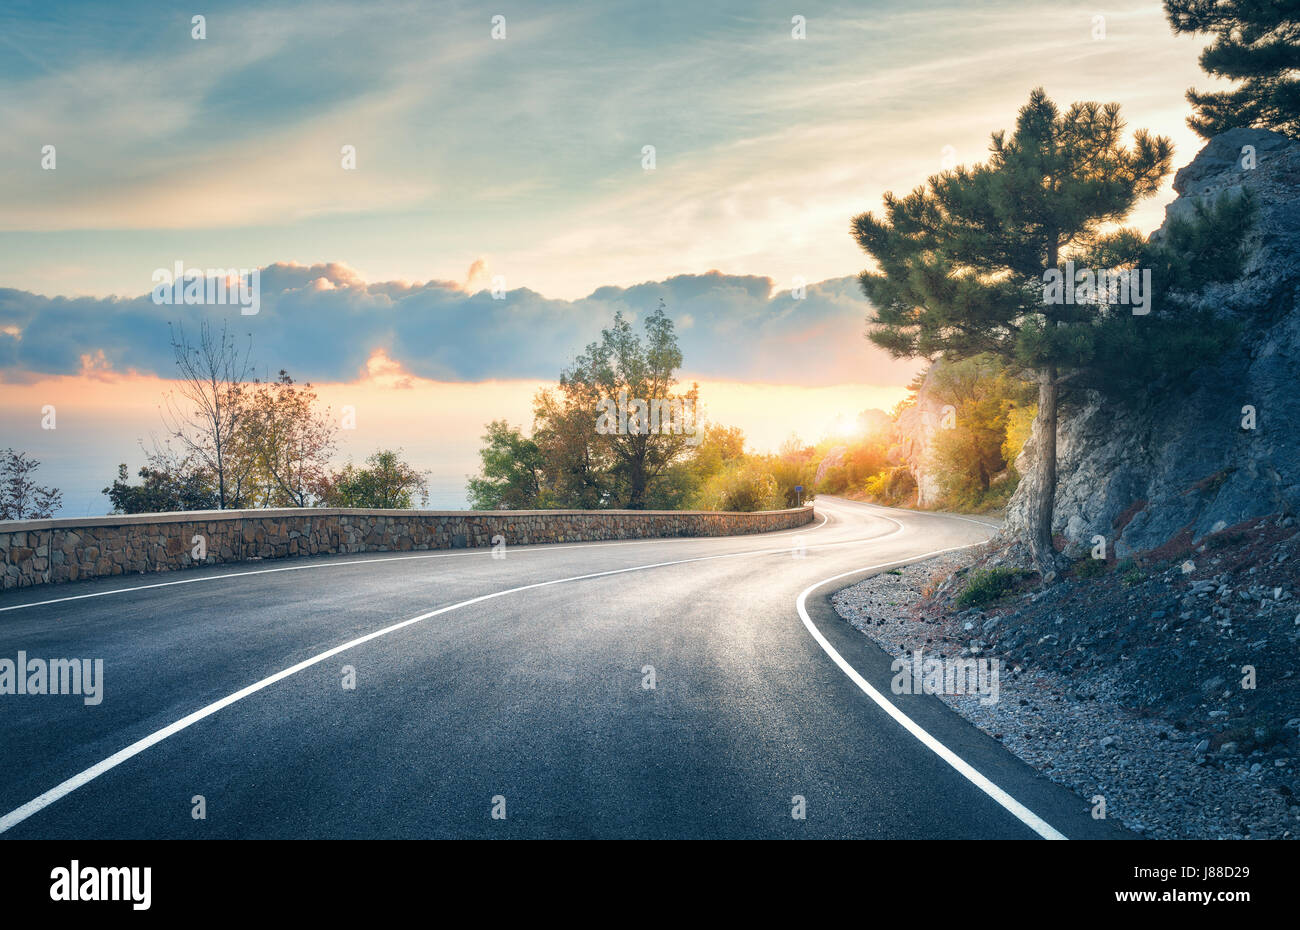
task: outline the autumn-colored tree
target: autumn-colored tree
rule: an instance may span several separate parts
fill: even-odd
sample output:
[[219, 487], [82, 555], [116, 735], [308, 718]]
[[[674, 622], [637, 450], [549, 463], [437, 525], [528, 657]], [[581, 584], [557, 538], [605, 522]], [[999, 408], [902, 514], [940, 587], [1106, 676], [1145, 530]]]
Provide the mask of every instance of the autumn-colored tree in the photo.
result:
[[326, 409], [319, 409], [317, 396], [311, 385], [295, 383], [288, 373], [282, 370], [274, 381], [247, 384], [242, 392], [239, 425], [234, 446], [253, 463], [251, 495], [263, 506], [307, 507], [320, 500], [324, 492], [338, 427]]

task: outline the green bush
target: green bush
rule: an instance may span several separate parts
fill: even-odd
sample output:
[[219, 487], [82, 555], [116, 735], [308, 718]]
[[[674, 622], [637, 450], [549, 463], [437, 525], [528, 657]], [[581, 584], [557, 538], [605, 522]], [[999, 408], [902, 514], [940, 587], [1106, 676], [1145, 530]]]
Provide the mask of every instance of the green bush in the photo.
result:
[[956, 605], [963, 609], [989, 603], [1003, 596], [1016, 586], [1025, 574], [1021, 570], [1003, 567], [995, 567], [973, 572], [966, 586], [956, 600]]
[[1131, 558], [1126, 558], [1120, 562], [1117, 567], [1117, 571], [1120, 575], [1122, 581], [1125, 585], [1132, 586], [1140, 583], [1144, 580], [1145, 575], [1141, 568], [1135, 560]]
[[761, 461], [736, 461], [709, 478], [701, 489], [696, 500], [696, 509], [747, 512], [784, 509], [785, 502], [776, 480]]
[[1075, 564], [1073, 573], [1076, 578], [1092, 578], [1105, 574], [1109, 567], [1106, 560], [1088, 557], [1081, 560]]

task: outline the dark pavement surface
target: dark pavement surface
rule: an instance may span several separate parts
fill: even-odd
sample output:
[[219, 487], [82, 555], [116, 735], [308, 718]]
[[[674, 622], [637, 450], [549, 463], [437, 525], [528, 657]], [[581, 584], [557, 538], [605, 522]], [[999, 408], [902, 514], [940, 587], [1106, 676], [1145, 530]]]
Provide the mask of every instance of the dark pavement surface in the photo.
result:
[[[4, 838], [669, 837], [1032, 838], [1036, 833], [892, 719], [842, 671], [806, 629], [795, 607], [800, 592], [831, 576], [982, 541], [994, 531], [988, 523], [821, 498], [809, 528], [759, 536], [507, 548], [505, 560], [485, 550], [356, 556], [246, 564], [9, 591], [0, 596], [0, 657], [103, 658], [103, 703], [87, 707], [78, 696], [0, 696], [0, 825]], [[818, 588], [808, 599], [809, 618], [845, 660], [925, 730], [1057, 831], [1071, 838], [1120, 836], [1119, 828], [1091, 819], [1085, 800], [1039, 776], [932, 697], [893, 696], [887, 656], [836, 616], [827, 597], [869, 571]], [[260, 688], [149, 746], [19, 820], [13, 812], [143, 738], [264, 679], [367, 634], [474, 598], [482, 598], [362, 642]], [[191, 798], [206, 798], [207, 819], [193, 820]], [[806, 821], [790, 816], [795, 795], [806, 799]], [[490, 817], [495, 796], [505, 797], [506, 820]], [[343, 666], [355, 668], [356, 690], [342, 688]], [[653, 666], [656, 688], [644, 689], [645, 666]], [[123, 591], [181, 579], [188, 583]]]

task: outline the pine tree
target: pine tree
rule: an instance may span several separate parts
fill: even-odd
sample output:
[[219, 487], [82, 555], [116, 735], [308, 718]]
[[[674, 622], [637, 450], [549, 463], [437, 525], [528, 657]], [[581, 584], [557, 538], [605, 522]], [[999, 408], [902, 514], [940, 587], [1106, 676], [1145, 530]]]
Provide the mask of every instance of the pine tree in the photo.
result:
[[1295, 0], [1165, 0], [1166, 13], [1176, 33], [1214, 34], [1214, 42], [1200, 54], [1200, 65], [1208, 74], [1242, 82], [1236, 89], [1220, 92], [1199, 92], [1190, 88], [1186, 95], [1196, 111], [1187, 123], [1206, 140], [1226, 130], [1240, 127], [1267, 128], [1300, 139], [1300, 3]]
[[860, 246], [876, 260], [878, 271], [863, 271], [859, 283], [874, 306], [870, 339], [896, 356], [964, 359], [986, 351], [1024, 369], [1037, 386], [1038, 404], [1035, 424], [1036, 468], [1028, 478], [1031, 522], [1027, 544], [1044, 581], [1054, 577], [1057, 562], [1051, 535], [1056, 479], [1056, 434], [1060, 386], [1087, 364], [1098, 323], [1114, 310], [1099, 302], [1048, 303], [1045, 285], [1050, 271], [1086, 252], [1110, 227], [1124, 219], [1140, 199], [1155, 192], [1171, 168], [1172, 146], [1168, 139], [1138, 130], [1127, 147], [1118, 104], [1076, 103], [1062, 114], [1040, 87], [1019, 112], [1014, 136], [994, 132], [988, 162], [940, 173], [905, 197], [885, 194], [883, 218], [867, 213], [853, 219], [852, 232]]

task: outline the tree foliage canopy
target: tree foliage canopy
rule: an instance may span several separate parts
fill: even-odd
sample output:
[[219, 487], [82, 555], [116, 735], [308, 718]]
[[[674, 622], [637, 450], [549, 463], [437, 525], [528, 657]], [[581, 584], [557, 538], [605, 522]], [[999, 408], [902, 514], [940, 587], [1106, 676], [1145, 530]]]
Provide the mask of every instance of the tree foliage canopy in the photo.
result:
[[1190, 88], [1186, 97], [1196, 110], [1187, 123], [1206, 140], [1228, 129], [1243, 127], [1271, 129], [1294, 138], [1300, 138], [1300, 3], [1295, 0], [1165, 0], [1166, 13], [1175, 32], [1214, 35], [1214, 40], [1200, 55], [1200, 65], [1209, 74], [1241, 83], [1234, 90], [1202, 93]]
[[[682, 509], [737, 510], [777, 509], [795, 504], [802, 484], [806, 502], [813, 478], [812, 451], [794, 442], [775, 455], [747, 454], [742, 430], [704, 421], [696, 384], [682, 391], [676, 374], [683, 361], [672, 323], [661, 300], [639, 334], [621, 312], [562, 374], [557, 387], [537, 392], [531, 436], [502, 420], [488, 423], [481, 448], [479, 473], [468, 478], [468, 494], [475, 509]], [[650, 424], [638, 422], [649, 410]]]
[[878, 268], [859, 275], [862, 289], [875, 308], [870, 339], [896, 356], [933, 356], [944, 352], [960, 359], [988, 352], [1033, 369], [1076, 366], [1090, 357], [1091, 328], [1102, 313], [1099, 305], [1043, 303], [1044, 273], [1086, 253], [1113, 225], [1122, 221], [1140, 199], [1154, 193], [1171, 168], [1171, 142], [1139, 130], [1127, 146], [1118, 104], [1076, 103], [1063, 113], [1037, 88], [1019, 113], [1014, 134], [993, 133], [988, 162], [940, 173], [904, 197], [885, 194], [883, 217], [865, 213], [853, 219], [852, 232], [859, 245], [875, 259]]
[[401, 450], [382, 449], [367, 457], [365, 467], [358, 467], [349, 462], [330, 482], [321, 497], [325, 506], [365, 509], [412, 509], [417, 494], [422, 506], [428, 502], [427, 473], [416, 469], [403, 460]]

